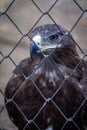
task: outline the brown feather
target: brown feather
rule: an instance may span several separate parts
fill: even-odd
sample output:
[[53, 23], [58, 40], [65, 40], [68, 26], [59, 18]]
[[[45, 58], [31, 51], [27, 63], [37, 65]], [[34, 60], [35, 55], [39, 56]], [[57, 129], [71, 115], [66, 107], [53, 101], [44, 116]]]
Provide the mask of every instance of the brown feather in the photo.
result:
[[[39, 112], [42, 106], [44, 105], [44, 107], [38, 115], [34, 120], [41, 130], [45, 130], [50, 126], [51, 126], [53, 130], [60, 130], [64, 124], [66, 120], [69, 120], [65, 127], [66, 128], [64, 130], [72, 129], [70, 130], [77, 130], [77, 128], [69, 119], [73, 118], [73, 119], [77, 124], [80, 128], [82, 130], [83, 125], [82, 122], [87, 122], [87, 114], [85, 115], [84, 113], [87, 112], [86, 107], [87, 109], [87, 105], [83, 108], [83, 115], [82, 112], [82, 107], [75, 117], [74, 116], [75, 113], [80, 106], [84, 99], [83, 93], [84, 87], [83, 87], [85, 84], [85, 88], [87, 92], [86, 86], [87, 88], [87, 81], [84, 77], [84, 75], [86, 68], [84, 67], [84, 63], [82, 63], [78, 66], [77, 70], [73, 71], [73, 70], [80, 61], [80, 58], [77, 53], [76, 50], [75, 46], [74, 41], [71, 36], [66, 36], [61, 42], [61, 44], [64, 44], [63, 48], [56, 48], [52, 54], [46, 58], [44, 60], [44, 56], [40, 53], [35, 55], [33, 60], [29, 58], [22, 60], [19, 65], [13, 72], [13, 75], [9, 81], [6, 87], [5, 93], [8, 100], [6, 100], [7, 104], [7, 110], [9, 115], [11, 119], [18, 128], [19, 130], [23, 130], [27, 122], [21, 112], [22, 111], [28, 120], [30, 120], [34, 119], [35, 115]], [[26, 127], [26, 130], [37, 130], [36, 126], [32, 123]], [[19, 67], [26, 77], [26, 80], [23, 76], [19, 70], [18, 67]], [[48, 50], [43, 53], [47, 54], [51, 54], [49, 53], [53, 50]], [[72, 72], [74, 72], [73, 73], [71, 77], [69, 78]], [[85, 121], [82, 121], [83, 118], [85, 118]], [[65, 115], [66, 119], [64, 117], [62, 113]], [[61, 85], [61, 84], [62, 82], [65, 82]], [[36, 86], [34, 84], [35, 82]], [[37, 89], [38, 87], [39, 91]], [[54, 93], [57, 92], [56, 94]], [[14, 104], [16, 103], [17, 105]]]

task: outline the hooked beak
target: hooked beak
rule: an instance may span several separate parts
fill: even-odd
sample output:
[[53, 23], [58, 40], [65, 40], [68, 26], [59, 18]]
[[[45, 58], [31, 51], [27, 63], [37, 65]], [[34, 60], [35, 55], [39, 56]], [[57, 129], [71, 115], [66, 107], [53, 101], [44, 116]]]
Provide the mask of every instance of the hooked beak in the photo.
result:
[[38, 47], [34, 41], [32, 41], [30, 47], [30, 56], [33, 60], [34, 55], [40, 51], [39, 47]]

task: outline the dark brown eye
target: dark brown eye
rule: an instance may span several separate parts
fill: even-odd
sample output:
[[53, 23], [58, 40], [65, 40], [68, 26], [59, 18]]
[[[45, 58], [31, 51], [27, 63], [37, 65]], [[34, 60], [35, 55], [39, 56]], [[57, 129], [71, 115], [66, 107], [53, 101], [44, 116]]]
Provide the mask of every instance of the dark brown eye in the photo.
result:
[[49, 37], [51, 41], [53, 41], [57, 40], [59, 36], [56, 34], [54, 35], [52, 35]]

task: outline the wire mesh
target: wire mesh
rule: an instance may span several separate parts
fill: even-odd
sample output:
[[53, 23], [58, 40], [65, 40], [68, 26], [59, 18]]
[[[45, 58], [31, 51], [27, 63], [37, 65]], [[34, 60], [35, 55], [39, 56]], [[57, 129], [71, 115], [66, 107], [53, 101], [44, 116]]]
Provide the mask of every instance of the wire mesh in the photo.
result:
[[[4, 109], [5, 109], [7, 104], [10, 102], [12, 102], [20, 112], [25, 120], [26, 120], [26, 123], [23, 129], [24, 130], [26, 130], [27, 126], [31, 124], [32, 122], [35, 125], [38, 130], [40, 130], [39, 126], [38, 125], [37, 123], [36, 125], [35, 119], [39, 117], [38, 116], [42, 110], [46, 105], [48, 103], [51, 101], [53, 104], [61, 114], [65, 120], [65, 122], [62, 127], [61, 130], [63, 130], [66, 125], [68, 122], [72, 122], [76, 127], [79, 130], [80, 130], [79, 126], [76, 124], [74, 120], [73, 120], [76, 115], [80, 109], [83, 104], [84, 104], [87, 99], [87, 97], [83, 96], [85, 97], [83, 101], [77, 110], [71, 118], [67, 118], [66, 115], [65, 115], [54, 101], [53, 99], [55, 96], [59, 91], [65, 82], [67, 78], [66, 77], [60, 85], [56, 92], [55, 92], [51, 98], [46, 98], [41, 91], [37, 85], [33, 80], [32, 77], [35, 72], [39, 67], [44, 62], [47, 57], [44, 56], [44, 58], [40, 63], [34, 72], [32, 72], [32, 74], [27, 77], [26, 76], [23, 72], [21, 68], [17, 66], [14, 60], [14, 59], [11, 58], [11, 55], [19, 45], [24, 38], [27, 37], [30, 39], [30, 31], [31, 33], [34, 28], [35, 28], [38, 23], [44, 16], [48, 16], [51, 21], [56, 24], [57, 24], [53, 17], [51, 16], [50, 12], [54, 7], [60, 0], [55, 0], [51, 6], [48, 10], [49, 11], [44, 12], [39, 6], [36, 1], [37, 0], [31, 0], [33, 4], [33, 6], [35, 6], [38, 10], [40, 14], [40, 16], [32, 27], [26, 34], [21, 31], [20, 27], [17, 26], [14, 20], [9, 16], [8, 12], [11, 7], [15, 2], [16, 0], [11, 1], [13, 2], [9, 2], [9, 6], [7, 8], [4, 12], [0, 12], [0, 19], [2, 16], [6, 16], [16, 29], [19, 33], [20, 33], [21, 37], [14, 47], [9, 53], [10, 54], [6, 55], [1, 51], [0, 52], [1, 58], [2, 56], [0, 63], [1, 65], [7, 58], [7, 60], [9, 59], [14, 66], [17, 67], [18, 71], [20, 72], [24, 79], [24, 81], [18, 89], [11, 98], [12, 99], [8, 99], [7, 98], [3, 91], [0, 88], [0, 93], [2, 94], [3, 98], [5, 98], [6, 99], [6, 103], [0, 108], [0, 113], [2, 113]], [[41, 96], [44, 100], [44, 103], [43, 104], [35, 116], [30, 120], [28, 119], [14, 100], [15, 96], [19, 93], [21, 92], [19, 91], [23, 88], [24, 84], [29, 80], [30, 80]], [[72, 33], [72, 32], [76, 27], [82, 18], [85, 13], [87, 13], [87, 9], [83, 9], [79, 3], [75, 0], [72, 1], [76, 4], [77, 8], [79, 8], [81, 12], [80, 16], [79, 17], [74, 24], [67, 34], [64, 35], [68, 35]], [[71, 78], [74, 72], [78, 67], [79, 65], [82, 61], [87, 55], [87, 51], [85, 54], [82, 48], [77, 44], [79, 43], [76, 43], [76, 45], [79, 49], [83, 55], [83, 56], [80, 61], [77, 65], [73, 70], [73, 71], [70, 76]], [[50, 57], [51, 54], [48, 56]], [[63, 39], [62, 37], [61, 41]], [[55, 63], [53, 60], [54, 63], [55, 65]], [[50, 52], [52, 53], [54, 52]], [[50, 59], [52, 60], [54, 59]]]

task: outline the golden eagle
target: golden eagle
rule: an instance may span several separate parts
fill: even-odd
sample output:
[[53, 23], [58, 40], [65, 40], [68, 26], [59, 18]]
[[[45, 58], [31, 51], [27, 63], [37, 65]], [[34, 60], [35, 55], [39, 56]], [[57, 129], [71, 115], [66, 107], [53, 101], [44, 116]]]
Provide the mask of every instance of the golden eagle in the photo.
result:
[[87, 65], [86, 61], [80, 59], [79, 55], [77, 54], [75, 42], [73, 38], [69, 33], [69, 32], [60, 26], [55, 24], [46, 24], [35, 29], [30, 33], [30, 37], [32, 41], [30, 45], [30, 58], [27, 58], [20, 62], [20, 63], [15, 69], [12, 76], [7, 84], [5, 92], [6, 98], [5, 97], [6, 106], [9, 116], [13, 123], [17, 126], [19, 130], [61, 130], [59, 129], [66, 130], [72, 130], [85, 129], [87, 126]]

